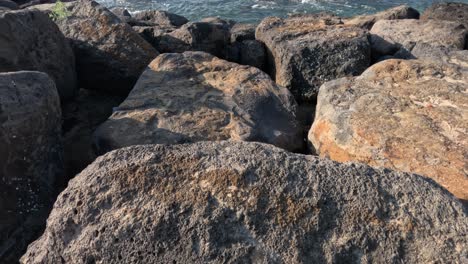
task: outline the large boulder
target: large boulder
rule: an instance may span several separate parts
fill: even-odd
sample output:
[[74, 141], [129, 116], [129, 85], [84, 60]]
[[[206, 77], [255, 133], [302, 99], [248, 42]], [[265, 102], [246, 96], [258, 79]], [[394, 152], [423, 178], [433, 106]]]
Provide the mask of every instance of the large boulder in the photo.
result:
[[255, 40], [255, 32], [257, 25], [253, 24], [235, 23], [232, 27], [230, 31], [231, 33], [231, 43], [240, 42], [247, 40]]
[[187, 51], [201, 51], [206, 52], [221, 58], [225, 58], [227, 45], [229, 44], [230, 38], [230, 26], [224, 23], [210, 22], [190, 22], [185, 24], [181, 27], [169, 33], [162, 36], [156, 46], [159, 51], [167, 53], [171, 53], [175, 52], [180, 53]]
[[15, 263], [24, 252], [28, 244], [39, 236], [45, 226], [46, 219], [54, 201], [56, 193], [54, 186], [56, 180], [62, 176], [63, 169], [61, 137], [61, 118], [60, 101], [54, 82], [44, 73], [23, 71], [11, 73], [0, 73], [0, 213], [0, 263]]
[[48, 16], [38, 11], [24, 10], [16, 11], [0, 13], [0, 72], [5, 72], [23, 70], [35, 70], [47, 73], [55, 82], [61, 99], [68, 99], [75, 95], [77, 88], [77, 79], [75, 67], [75, 59], [72, 48], [58, 28], [49, 18]]
[[345, 20], [345, 24], [357, 26], [368, 29], [370, 30], [375, 23], [380, 20], [385, 20], [408, 19], [419, 19], [420, 13], [415, 9], [411, 7], [406, 5], [401, 5], [403, 6], [398, 6], [375, 14], [358, 16]]
[[424, 44], [428, 44], [435, 48], [441, 47], [460, 50], [464, 49], [468, 30], [462, 24], [455, 22], [439, 20], [429, 20], [425, 21], [410, 19], [403, 19], [401, 20], [380, 20], [371, 28], [371, 42], [373, 51], [376, 57], [388, 55], [393, 55], [398, 58], [414, 58], [411, 52], [416, 45]]
[[21, 259], [22, 263], [272, 263], [465, 263], [467, 252], [468, 217], [461, 203], [433, 182], [418, 176], [387, 170], [376, 170], [360, 164], [341, 164], [315, 157], [289, 153], [267, 144], [224, 141], [177, 145], [157, 145], [135, 146], [115, 151], [99, 158], [72, 181], [58, 199], [48, 220], [46, 230], [40, 239], [30, 245], [27, 252]]
[[203, 52], [186, 52], [181, 54], [163, 54], [154, 60], [143, 74], [128, 97], [114, 112], [107, 122], [101, 125], [96, 132], [96, 148], [99, 154], [126, 146], [144, 144], [175, 144], [211, 140], [224, 140], [228, 139], [248, 141], [259, 141], [269, 143], [293, 151], [301, 150], [303, 143], [301, 129], [295, 117], [296, 103], [287, 89], [277, 86], [268, 75], [253, 67], [243, 66], [225, 61]]
[[269, 72], [273, 76], [277, 83], [290, 89], [298, 101], [311, 101], [315, 98], [322, 83], [340, 77], [361, 74], [370, 64], [370, 46], [367, 32], [361, 28], [344, 25], [339, 18], [326, 15], [307, 15], [303, 16], [295, 16], [284, 19], [273, 17], [265, 18], [256, 29], [256, 38], [265, 43], [267, 48]]
[[133, 18], [138, 21], [145, 22], [152, 25], [159, 26], [170, 26], [176, 28], [180, 27], [185, 24], [188, 23], [188, 19], [182, 16], [165, 11], [155, 10], [147, 10], [145, 11], [139, 12], [133, 15]]
[[[74, 1], [66, 4], [66, 17], [56, 21], [63, 34], [72, 41], [75, 52], [80, 87], [104, 91], [119, 94], [126, 94], [131, 90], [139, 76], [144, 70], [148, 63], [159, 54], [150, 44], [141, 37], [127, 24], [123, 22], [115, 15], [104, 7], [93, 1], [87, 0]], [[54, 4], [33, 6], [49, 13], [53, 8]]]
[[461, 62], [463, 67], [456, 65], [456, 59], [446, 63], [437, 63], [414, 60], [387, 60], [371, 67], [359, 77], [341, 79], [324, 84], [320, 89], [315, 120], [309, 134], [309, 140], [320, 155], [341, 162], [352, 161], [409, 172], [416, 173], [432, 178], [462, 200], [468, 200], [468, 185], [466, 156], [468, 147], [468, 95], [467, 91], [468, 69], [466, 61]]
[[421, 17], [421, 19], [425, 20], [430, 19], [441, 20], [445, 20], [457, 22], [463, 24], [468, 29], [468, 3], [451, 3], [438, 3], [434, 4], [425, 10]]

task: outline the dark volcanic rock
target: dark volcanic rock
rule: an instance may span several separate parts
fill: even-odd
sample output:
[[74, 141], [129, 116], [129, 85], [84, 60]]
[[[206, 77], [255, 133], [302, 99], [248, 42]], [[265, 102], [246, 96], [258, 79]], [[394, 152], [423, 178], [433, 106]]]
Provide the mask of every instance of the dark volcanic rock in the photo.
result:
[[53, 81], [45, 73], [24, 71], [12, 73], [0, 73], [0, 213], [0, 263], [15, 263], [24, 252], [28, 244], [39, 236], [45, 225], [45, 221], [53, 203], [56, 194], [54, 188], [55, 181], [61, 177], [63, 170], [61, 136], [61, 117], [59, 97]]
[[356, 27], [344, 25], [338, 17], [323, 14], [321, 15], [311, 15], [295, 16], [284, 19], [273, 17], [265, 18], [256, 29], [256, 38], [265, 43], [267, 48], [269, 73], [273, 76], [277, 83], [290, 89], [298, 101], [310, 101], [315, 98], [322, 83], [340, 77], [351, 75], [357, 75], [364, 71], [370, 64], [371, 52], [367, 32], [363, 29]]
[[135, 20], [145, 22], [153, 25], [162, 26], [171, 26], [176, 28], [180, 27], [185, 24], [188, 23], [188, 19], [182, 16], [167, 12], [168, 11], [152, 10], [147, 10], [149, 11], [144, 11], [136, 13], [133, 17]]
[[226, 59], [243, 65], [247, 65], [259, 68], [260, 69], [265, 70], [266, 58], [266, 51], [265, 46], [263, 43], [256, 40], [243, 40], [245, 41], [234, 42], [228, 46], [227, 51]]
[[222, 60], [203, 52], [186, 52], [182, 54], [162, 54], [149, 65], [148, 69], [144, 72], [126, 100], [119, 106], [113, 114], [96, 132], [96, 149], [101, 153], [126, 146], [144, 144], [175, 144], [211, 140], [223, 140], [227, 139], [266, 142], [293, 151], [302, 150], [303, 145], [302, 132], [295, 115], [296, 103], [288, 90], [276, 85], [267, 74], [253, 67], [244, 66]]
[[[104, 7], [93, 1], [84, 0], [66, 3], [68, 14], [67, 18], [56, 21], [64, 35], [72, 41], [77, 61], [77, 68], [80, 87], [120, 94], [125, 94], [129, 92], [149, 62], [157, 56], [158, 52], [146, 41], [135, 32], [128, 24], [124, 23], [115, 15]], [[50, 12], [54, 4], [34, 6], [34, 8], [39, 8]]]
[[419, 19], [420, 13], [415, 9], [411, 7], [406, 5], [401, 5], [403, 6], [398, 6], [375, 14], [369, 15], [358, 16], [345, 20], [345, 24], [357, 26], [368, 29], [370, 30], [374, 24], [378, 21], [383, 20], [409, 19]]
[[463, 24], [468, 30], [468, 4], [464, 3], [456, 3], [450, 2], [452, 3], [437, 3], [426, 9], [421, 18], [421, 19], [425, 20], [430, 19], [441, 20], [445, 20], [457, 22]]
[[133, 21], [132, 18], [131, 14], [129, 13], [127, 9], [122, 8], [118, 7], [113, 8], [109, 9], [112, 13], [116, 15], [122, 22], [128, 23], [132, 21]]
[[433, 182], [419, 176], [385, 170], [377, 170], [359, 164], [341, 164], [315, 157], [289, 153], [269, 145], [254, 143], [224, 141], [177, 145], [136, 146], [118, 150], [99, 158], [71, 182], [66, 190], [60, 195], [48, 220], [46, 230], [40, 239], [30, 245], [26, 254], [21, 258], [22, 263], [342, 263], [466, 263], [467, 247], [468, 217], [461, 203]]
[[0, 13], [0, 72], [5, 72], [23, 70], [35, 70], [47, 73], [55, 82], [61, 99], [69, 99], [77, 92], [77, 79], [75, 67], [75, 58], [71, 47], [63, 35], [54, 23], [50, 20], [48, 16], [38, 11], [25, 10]]
[[170, 33], [163, 36], [159, 42], [158, 46], [156, 47], [159, 51], [168, 53], [175, 52], [179, 53], [187, 51], [203, 51], [221, 58], [225, 58], [227, 45], [229, 44], [230, 38], [230, 33], [229, 26], [223, 23], [201, 22], [190, 22], [185, 24], [180, 28]]

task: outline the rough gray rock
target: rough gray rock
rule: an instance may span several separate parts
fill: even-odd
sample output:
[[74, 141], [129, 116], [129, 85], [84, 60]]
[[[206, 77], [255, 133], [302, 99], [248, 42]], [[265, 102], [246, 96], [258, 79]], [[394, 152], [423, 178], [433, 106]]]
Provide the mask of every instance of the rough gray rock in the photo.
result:
[[159, 145], [136, 146], [118, 150], [99, 158], [72, 181], [56, 202], [47, 223], [47, 229], [40, 239], [30, 245], [26, 254], [21, 259], [22, 263], [263, 263], [462, 263], [467, 262], [468, 218], [462, 204], [432, 181], [417, 176], [385, 170], [377, 170], [360, 164], [341, 164], [315, 157], [289, 153], [269, 145], [254, 143], [224, 141], [165, 146]]
[[266, 58], [266, 53], [265, 46], [263, 43], [256, 40], [243, 40], [245, 41], [240, 41], [232, 43], [227, 48], [227, 52], [226, 59], [230, 61], [245, 65], [256, 67], [262, 70], [265, 70]]
[[385, 20], [408, 19], [419, 19], [420, 13], [415, 9], [409, 6], [405, 5], [401, 5], [375, 14], [369, 15], [357, 16], [350, 19], [345, 20], [345, 24], [350, 25], [362, 27], [370, 30], [375, 23], [380, 20]]
[[[57, 21], [59, 27], [66, 37], [72, 41], [75, 52], [80, 87], [120, 94], [127, 94], [132, 88], [139, 76], [144, 70], [148, 63], [159, 54], [150, 44], [137, 34], [128, 24], [124, 23], [115, 15], [104, 7], [93, 1], [85, 0], [80, 0], [75, 2], [65, 3], [68, 14], [67, 18]], [[53, 4], [33, 6], [48, 13], [53, 8]]]
[[28, 244], [39, 236], [42, 231], [56, 195], [54, 187], [55, 181], [62, 176], [63, 169], [61, 135], [61, 120], [60, 101], [54, 82], [44, 73], [23, 71], [11, 73], [0, 73], [0, 213], [0, 263], [15, 263], [24, 252]]
[[465, 46], [467, 30], [462, 24], [455, 22], [439, 20], [428, 20], [424, 21], [411, 19], [403, 19], [401, 20], [380, 20], [372, 27], [371, 34], [371, 43], [373, 52], [376, 57], [388, 55], [393, 55], [399, 58], [411, 58], [412, 49], [419, 44], [423, 44], [430, 45], [436, 49], [441, 47], [445, 48], [462, 50]]
[[424, 12], [421, 17], [422, 20], [432, 19], [439, 20], [445, 20], [457, 22], [463, 24], [468, 30], [468, 4], [464, 3], [456, 3], [452, 2], [450, 3], [437, 3], [428, 8]]
[[273, 76], [277, 83], [290, 89], [298, 101], [311, 101], [315, 98], [322, 83], [340, 77], [361, 74], [371, 63], [371, 51], [366, 30], [357, 27], [347, 26], [342, 23], [340, 18], [326, 14], [312, 15], [295, 16], [284, 19], [273, 17], [265, 18], [256, 29], [256, 36], [257, 40], [264, 42], [267, 48], [269, 73]]
[[179, 53], [187, 51], [202, 51], [207, 52], [220, 58], [225, 58], [227, 45], [229, 44], [230, 38], [230, 29], [228, 25], [223, 23], [201, 22], [190, 22], [168, 34], [164, 34], [161, 38], [156, 48], [161, 52], [171, 53], [175, 52]]
[[68, 99], [75, 95], [77, 88], [77, 79], [75, 67], [75, 59], [72, 48], [58, 28], [49, 18], [48, 16], [38, 11], [26, 10], [15, 11], [0, 13], [0, 72], [7, 72], [23, 70], [35, 70], [47, 73], [55, 82], [61, 99]]
[[301, 151], [304, 144], [301, 128], [296, 119], [296, 103], [288, 90], [276, 85], [268, 75], [256, 68], [230, 63], [203, 52], [186, 52], [182, 54], [169, 53], [159, 55], [142, 75], [127, 99], [118, 107], [110, 118], [96, 130], [96, 150], [101, 154], [114, 149], [132, 145], [147, 144], [176, 144], [209, 140], [223, 140], [227, 139], [266, 142], [293, 151]]
[[133, 15], [133, 18], [138, 21], [149, 23], [153, 25], [164, 26], [171, 26], [176, 28], [180, 27], [185, 24], [188, 23], [188, 19], [182, 16], [167, 12], [168, 11], [152, 10], [145, 11], [139, 12]]

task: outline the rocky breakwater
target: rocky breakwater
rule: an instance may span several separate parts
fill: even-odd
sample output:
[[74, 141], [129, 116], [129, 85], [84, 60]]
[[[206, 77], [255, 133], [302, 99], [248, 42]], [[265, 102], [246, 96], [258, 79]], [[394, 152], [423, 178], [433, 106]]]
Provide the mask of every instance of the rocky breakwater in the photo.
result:
[[[406, 5], [376, 14], [351, 18], [340, 18], [331, 14], [293, 15], [287, 18], [267, 18], [258, 25], [241, 24], [219, 18], [210, 18], [194, 21], [164, 11], [150, 10], [132, 15], [124, 9], [109, 10], [95, 2], [87, 0], [30, 7], [26, 10], [10, 11], [19, 7], [6, 0], [0, 1], [0, 68], [7, 73], [0, 73], [0, 222], [0, 263], [15, 263], [22, 254], [22, 263], [194, 262], [333, 263], [405, 263], [467, 263], [467, 212], [460, 200], [466, 200], [467, 60], [464, 4], [438, 4], [424, 12], [420, 21], [418, 12]], [[310, 145], [321, 157], [292, 154], [302, 148], [317, 105], [317, 114], [309, 135]], [[26, 245], [39, 236], [56, 195], [76, 173], [80, 173], [57, 199], [44, 234], [26, 250]], [[44, 1], [33, 1], [20, 8]], [[62, 178], [64, 166], [68, 175]]]
[[224, 141], [177, 145], [135, 146], [114, 151], [99, 158], [72, 181], [58, 199], [49, 218], [46, 231], [39, 240], [30, 245], [26, 254], [21, 259], [22, 263], [108, 263], [112, 262], [137, 263], [218, 263], [226, 261], [236, 263], [351, 263], [362, 261], [384, 263], [396, 260], [411, 263], [439, 262], [444, 263], [464, 262], [466, 254], [468, 223], [462, 204], [433, 182], [418, 176], [387, 170], [378, 170], [359, 164], [341, 164], [315, 157], [290, 153], [267, 144]]
[[171, 53], [161, 55], [153, 61], [142, 75], [127, 99], [117, 108], [109, 119], [96, 130], [96, 150], [101, 153], [126, 146], [142, 144], [173, 144], [212, 140], [223, 140], [228, 139], [267, 142], [292, 151], [302, 150], [303, 144], [301, 128], [296, 120], [296, 103], [288, 90], [275, 84], [268, 75], [256, 68], [228, 62], [203, 52], [186, 52], [181, 54]]
[[465, 55], [461, 61], [454, 59], [446, 63], [412, 60], [386, 60], [371, 67], [358, 77], [340, 79], [324, 84], [320, 89], [315, 120], [309, 135], [309, 140], [320, 156], [343, 162], [356, 161], [419, 174], [432, 178], [461, 199], [468, 200], [468, 185], [466, 152], [468, 148], [468, 84], [467, 51], [462, 51]]

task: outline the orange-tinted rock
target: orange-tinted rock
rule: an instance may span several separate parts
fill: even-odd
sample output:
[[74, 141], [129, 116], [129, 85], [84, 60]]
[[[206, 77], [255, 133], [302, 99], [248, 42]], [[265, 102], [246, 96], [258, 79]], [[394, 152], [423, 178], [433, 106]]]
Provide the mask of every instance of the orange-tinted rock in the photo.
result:
[[432, 178], [461, 199], [468, 200], [467, 154], [468, 144], [468, 73], [466, 63], [456, 64], [458, 60], [449, 60], [445, 64], [428, 61], [417, 61], [387, 60], [371, 67], [360, 76], [355, 78], [344, 78], [323, 84], [319, 95], [315, 121], [309, 133], [309, 140], [321, 156], [342, 162], [351, 161], [360, 162], [423, 175]]

